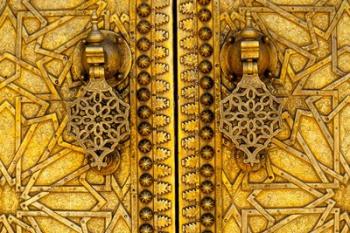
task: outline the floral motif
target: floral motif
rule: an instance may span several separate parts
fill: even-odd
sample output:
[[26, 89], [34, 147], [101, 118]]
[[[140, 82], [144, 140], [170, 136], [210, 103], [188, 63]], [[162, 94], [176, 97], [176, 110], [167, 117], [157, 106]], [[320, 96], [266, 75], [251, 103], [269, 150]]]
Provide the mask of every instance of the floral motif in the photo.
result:
[[245, 75], [242, 79], [233, 92], [221, 102], [221, 114], [222, 116], [220, 124], [221, 131], [234, 142], [237, 148], [244, 152], [245, 155], [244, 162], [252, 164], [259, 163], [259, 153], [268, 146], [272, 138], [280, 131], [282, 106], [278, 99], [272, 95], [257, 75]]
[[128, 118], [129, 116], [129, 105], [118, 98], [118, 97], [104, 79], [91, 80], [88, 85], [82, 89], [81, 96], [71, 103], [68, 109], [70, 117], [69, 132], [74, 136], [75, 136], [78, 142], [92, 157], [92, 161], [91, 166], [100, 169], [107, 166], [108, 160], [106, 156], [115, 151], [118, 144], [128, 136], [130, 131]]

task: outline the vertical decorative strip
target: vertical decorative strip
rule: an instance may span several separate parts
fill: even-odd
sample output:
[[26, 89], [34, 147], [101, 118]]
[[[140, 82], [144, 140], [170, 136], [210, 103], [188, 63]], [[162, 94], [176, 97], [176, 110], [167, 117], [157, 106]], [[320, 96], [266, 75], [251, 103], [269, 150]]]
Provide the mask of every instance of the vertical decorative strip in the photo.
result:
[[199, 78], [199, 98], [200, 102], [199, 109], [199, 115], [200, 123], [199, 136], [200, 146], [199, 150], [200, 158], [200, 169], [199, 167], [201, 193], [200, 194], [200, 232], [202, 233], [215, 232], [215, 207], [216, 203], [215, 193], [215, 189], [205, 189], [206, 186], [215, 187], [216, 185], [215, 172], [215, 157], [216, 153], [215, 149], [215, 134], [216, 130], [215, 123], [215, 92], [214, 69], [214, 50], [213, 45], [214, 41], [213, 8], [213, 0], [197, 0], [197, 7], [198, 41], [198, 52], [199, 62], [198, 66]]
[[[137, 138], [137, 131], [135, 127], [137, 120], [137, 111], [136, 107], [137, 105], [137, 101], [135, 91], [137, 87], [137, 82], [135, 78], [137, 74], [136, 73], [136, 67], [134, 64], [130, 73], [130, 104], [131, 108], [130, 115], [131, 130], [130, 134], [131, 140], [130, 150], [131, 154], [130, 159], [131, 195], [131, 222], [131, 233], [138, 233], [138, 208], [139, 210], [138, 197], [138, 161]], [[130, 49], [131, 47], [133, 61], [137, 60], [136, 59], [136, 45], [135, 41], [136, 31], [136, 0], [130, 0]]]
[[170, 15], [171, 11], [171, 2], [166, 0], [162, 1], [158, 1], [138, 0], [136, 7], [136, 56], [135, 60], [136, 72], [136, 91], [137, 121], [135, 126], [137, 129], [137, 146], [138, 154], [136, 163], [138, 164], [138, 196], [139, 200], [138, 215], [139, 220], [138, 227], [138, 232], [144, 233], [153, 232], [175, 232], [175, 210], [172, 206], [175, 200], [174, 176], [172, 175], [174, 166], [174, 153], [173, 104], [173, 77], [170, 71], [172, 67], [171, 63], [172, 59], [171, 55], [172, 45], [171, 41], [172, 23]]
[[220, 11], [220, 0], [213, 0], [213, 31], [214, 39], [213, 43], [214, 51], [214, 70], [215, 92], [215, 102], [214, 113], [216, 117], [215, 122], [215, 149], [216, 153], [215, 160], [215, 182], [216, 186], [215, 191], [216, 217], [215, 215], [216, 223], [216, 229], [212, 232], [221, 233], [224, 227], [222, 222], [224, 210], [223, 202], [222, 185], [223, 160], [222, 155], [222, 145], [223, 143], [221, 133], [218, 128], [220, 120], [220, 100], [222, 99], [221, 94], [221, 89], [222, 83], [221, 79], [220, 54], [220, 40], [221, 36]]
[[175, 172], [174, 137], [174, 103], [173, 86], [174, 86], [172, 50], [173, 50], [172, 38], [173, 34], [172, 13], [172, 0], [153, 0], [152, 4], [154, 12], [154, 24], [155, 28], [153, 35], [154, 46], [152, 55], [153, 63], [153, 98], [155, 113], [153, 118], [154, 140], [154, 152], [155, 196], [155, 216], [154, 221], [156, 232], [175, 232], [175, 189], [174, 185], [175, 181]]
[[179, 126], [180, 132], [179, 136], [180, 142], [179, 170], [180, 176], [180, 232], [193, 233], [201, 232], [205, 233], [214, 232], [219, 228], [215, 220], [221, 220], [221, 204], [218, 199], [221, 194], [221, 157], [216, 155], [221, 155], [221, 135], [217, 129], [218, 103], [221, 99], [219, 54], [220, 48], [220, 23], [218, 17], [219, 6], [218, 1], [210, 0], [201, 0], [195, 1], [185, 0], [180, 2], [178, 6], [179, 24], [178, 40], [179, 88]]
[[153, 110], [152, 108], [153, 102], [151, 98], [152, 92], [152, 61], [151, 56], [153, 47], [152, 44], [152, 31], [154, 27], [152, 23], [152, 8], [151, 4], [142, 0], [138, 0], [136, 6], [136, 13], [137, 17], [136, 28], [136, 58], [135, 63], [137, 72], [136, 76], [137, 80], [136, 96], [137, 100], [137, 113], [138, 119], [136, 125], [138, 135], [137, 139], [138, 143], [138, 159], [137, 163], [139, 164], [138, 174], [139, 204], [138, 212], [139, 222], [139, 232], [154, 232], [154, 204], [153, 200], [154, 194], [154, 170], [153, 164], [154, 158], [153, 149], [152, 124]]
[[179, 132], [179, 155], [178, 159], [179, 167], [179, 209], [180, 207], [179, 216], [180, 232], [189, 233], [199, 233], [200, 225], [199, 221], [200, 217], [200, 212], [198, 204], [200, 200], [199, 173], [199, 141], [198, 137], [199, 121], [198, 113], [199, 105], [198, 70], [197, 71], [198, 61], [197, 50], [198, 46], [197, 35], [197, 23], [196, 16], [197, 12], [195, 0], [180, 0], [178, 4], [178, 17], [179, 21], [177, 26], [178, 30], [178, 75], [179, 79], [178, 84], [179, 106], [178, 110], [179, 120], [178, 124]]
[[219, 131], [220, 113], [221, 89], [222, 84], [221, 79], [220, 56], [220, 42], [221, 36], [220, 32], [221, 28], [220, 19], [220, 0], [213, 0], [213, 18], [214, 40], [213, 44], [214, 50], [214, 69], [215, 91], [215, 102], [214, 113], [216, 117], [215, 122], [215, 178], [215, 185], [216, 183], [215, 192], [215, 202], [216, 207], [215, 226], [215, 230], [212, 232], [221, 233], [223, 230], [222, 220], [224, 208], [222, 198], [222, 163], [222, 151], [221, 149], [222, 145], [222, 141], [221, 132]]

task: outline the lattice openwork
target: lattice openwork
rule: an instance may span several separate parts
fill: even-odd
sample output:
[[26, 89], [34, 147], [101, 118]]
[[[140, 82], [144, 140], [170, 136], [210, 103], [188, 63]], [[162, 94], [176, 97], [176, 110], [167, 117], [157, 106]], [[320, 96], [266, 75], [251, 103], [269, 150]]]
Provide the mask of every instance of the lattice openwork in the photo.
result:
[[[111, 1], [107, 0], [72, 0], [66, 1], [28, 0], [10, 1], [0, 1], [0, 175], [0, 232], [34, 232], [39, 233], [62, 232], [102, 232], [106, 233], [121, 232], [131, 233], [140, 231], [148, 226], [166, 232], [175, 232], [175, 212], [172, 205], [175, 191], [173, 187], [174, 173], [172, 169], [173, 159], [173, 132], [174, 128], [172, 119], [173, 105], [173, 80], [170, 63], [172, 59], [172, 23], [171, 19], [172, 5], [169, 1], [139, 2], [132, 0]], [[119, 166], [115, 173], [104, 175], [92, 168], [86, 159], [84, 147], [77, 146], [67, 132], [67, 125], [70, 120], [66, 110], [66, 101], [76, 96], [76, 90], [83, 84], [73, 70], [75, 48], [86, 38], [90, 31], [92, 11], [96, 11], [99, 19], [99, 28], [121, 35], [132, 49], [135, 59], [152, 56], [152, 64], [148, 64], [149, 68], [140, 69], [138, 62], [133, 64], [133, 81], [118, 82], [117, 96], [126, 103], [130, 104], [130, 116], [131, 137], [122, 143]], [[146, 161], [153, 161], [141, 167], [139, 163], [145, 154], [138, 148], [139, 142], [145, 142], [145, 138], [149, 139], [146, 144], [153, 146], [147, 155]], [[153, 207], [153, 219], [146, 222], [139, 220], [140, 213], [145, 205]], [[139, 38], [143, 35], [136, 27], [140, 20], [140, 27], [146, 25], [147, 37], [146, 46], [137, 46], [135, 38]], [[144, 189], [139, 183], [139, 174], [148, 172], [156, 178]], [[119, 102], [109, 105], [109, 110], [119, 109], [122, 119], [126, 117], [124, 105]], [[141, 137], [137, 127], [140, 122], [147, 122], [148, 135]], [[147, 101], [143, 98], [142, 106], [136, 105], [136, 93], [149, 93]], [[137, 113], [139, 107], [146, 110], [142, 116], [152, 113], [147, 119], [141, 119]], [[95, 110], [95, 105], [91, 104], [88, 109]], [[94, 112], [89, 118], [97, 116], [99, 112]]]
[[259, 78], [257, 75], [245, 75], [242, 79], [233, 92], [221, 102], [221, 115], [220, 130], [228, 137], [229, 137], [236, 146], [245, 153], [245, 157], [244, 162], [252, 164], [259, 163], [259, 153], [268, 146], [271, 141], [272, 137], [280, 131], [282, 106], [279, 100], [274, 96], [270, 92]]
[[76, 138], [79, 144], [85, 149], [88, 154], [92, 156], [92, 161], [91, 166], [100, 169], [107, 166], [106, 156], [115, 151], [118, 144], [128, 136], [130, 132], [129, 125], [129, 112], [130, 106], [119, 98], [103, 78], [99, 80], [92, 80], [82, 91], [82, 96], [73, 101], [69, 107], [69, 115], [71, 120], [69, 126], [69, 130]]
[[[350, 137], [349, 130], [350, 118], [349, 97], [350, 93], [349, 82], [349, 24], [350, 8], [349, 1], [337, 0], [332, 1], [278, 0], [231, 1], [225, 0], [198, 0], [194, 8], [187, 0], [180, 0], [178, 9], [179, 33], [178, 58], [180, 62], [178, 76], [180, 80], [178, 93], [180, 97], [179, 118], [181, 122], [179, 155], [183, 165], [180, 169], [182, 182], [178, 189], [182, 198], [180, 205], [183, 215], [180, 219], [181, 229], [185, 232], [219, 231], [224, 233], [273, 232], [293, 233], [328, 232], [349, 232], [350, 225], [349, 184], [350, 170]], [[209, 139], [201, 137], [195, 129], [211, 129], [211, 132], [218, 132], [219, 124], [213, 121], [220, 118], [218, 107], [220, 102], [232, 93], [236, 86], [219, 71], [221, 61], [217, 53], [222, 49], [222, 44], [231, 33], [240, 31], [245, 22], [244, 17], [247, 11], [252, 12], [253, 26], [275, 43], [281, 68], [279, 77], [289, 95], [283, 103], [282, 131], [272, 138], [271, 147], [266, 150], [266, 165], [255, 171], [247, 172], [239, 161], [232, 156], [236, 147], [231, 141], [221, 137], [222, 133], [216, 133]], [[199, 202], [203, 197], [215, 200], [215, 205], [203, 205]], [[206, 57], [203, 48], [208, 48], [208, 43], [212, 49], [212, 56]], [[215, 221], [206, 225], [204, 221], [209, 214]], [[213, 20], [203, 21], [203, 14], [208, 15], [209, 10]], [[205, 170], [210, 164], [213, 168], [211, 173], [197, 172]], [[196, 114], [202, 117], [197, 119]]]

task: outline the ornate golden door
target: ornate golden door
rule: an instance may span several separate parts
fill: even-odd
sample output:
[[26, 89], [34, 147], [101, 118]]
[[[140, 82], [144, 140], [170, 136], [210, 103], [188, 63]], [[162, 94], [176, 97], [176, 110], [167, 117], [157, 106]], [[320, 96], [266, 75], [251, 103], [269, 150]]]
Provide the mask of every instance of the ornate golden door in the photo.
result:
[[[1, 181], [0, 190], [0, 232], [68, 232], [175, 232], [174, 141], [172, 54], [172, 30], [171, 1], [156, 1], [62, 0], [16, 1], [6, 0], [1, 2], [0, 33], [1, 66], [0, 115], [1, 146], [0, 159]], [[91, 24], [94, 28], [90, 34]]]
[[[345, 0], [236, 0], [178, 0], [178, 84], [179, 172], [180, 232], [194, 233], [225, 232], [287, 232], [291, 233], [312, 232], [349, 232], [350, 190], [349, 177], [350, 173], [349, 128], [350, 119], [349, 96], [349, 35], [350, 31], [349, 2]], [[273, 103], [276, 96], [284, 104], [282, 112]]]
[[350, 3], [346, 0], [144, 0], [1, 0], [0, 8], [0, 233], [54, 233], [58, 232], [103, 233], [168, 233], [301, 232], [350, 232], [350, 127], [349, 87]]

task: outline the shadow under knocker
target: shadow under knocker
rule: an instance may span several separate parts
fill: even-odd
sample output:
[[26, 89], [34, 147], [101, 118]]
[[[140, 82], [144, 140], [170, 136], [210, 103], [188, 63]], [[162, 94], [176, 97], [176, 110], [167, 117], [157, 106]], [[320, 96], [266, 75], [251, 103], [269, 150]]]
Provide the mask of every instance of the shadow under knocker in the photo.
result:
[[272, 138], [280, 132], [282, 124], [282, 97], [287, 96], [283, 86], [278, 78], [279, 74], [278, 61], [276, 48], [269, 38], [253, 28], [251, 14], [247, 11], [246, 26], [242, 31], [231, 35], [225, 41], [220, 53], [221, 67], [224, 74], [228, 81], [234, 84], [234, 88], [230, 95], [223, 99], [220, 104], [220, 129], [224, 136], [230, 140], [234, 145], [235, 157], [240, 168], [245, 171], [255, 171], [261, 168], [266, 160], [267, 152], [270, 146]]
[[85, 84], [80, 88], [76, 97], [73, 101], [67, 103], [68, 115], [69, 118], [68, 131], [76, 140], [79, 145], [84, 149], [90, 166], [103, 174], [110, 174], [116, 171], [120, 165], [121, 157], [121, 145], [130, 135], [129, 118], [130, 106], [120, 98], [114, 88], [126, 79], [131, 68], [132, 62], [130, 49], [124, 38], [119, 34], [112, 32], [98, 29], [98, 18], [95, 11], [92, 16], [92, 29], [86, 40], [80, 42], [74, 50], [73, 59], [73, 72], [76, 77], [81, 79]]

